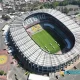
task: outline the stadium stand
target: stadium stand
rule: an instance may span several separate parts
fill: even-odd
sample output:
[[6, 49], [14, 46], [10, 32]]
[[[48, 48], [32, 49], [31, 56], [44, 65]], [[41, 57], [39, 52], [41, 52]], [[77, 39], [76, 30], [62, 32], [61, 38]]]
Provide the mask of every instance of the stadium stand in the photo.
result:
[[[79, 50], [80, 44], [78, 43], [80, 43], [79, 39], [80, 37], [77, 35], [80, 35], [80, 29], [79, 25], [78, 25], [67, 16], [56, 10], [48, 9], [41, 9], [43, 10], [38, 10], [31, 12], [27, 12], [20, 17], [15, 18], [13, 22], [9, 25], [10, 27], [8, 31], [9, 34], [5, 35], [10, 37], [10, 41], [14, 42], [12, 43], [16, 45], [14, 49], [14, 50], [16, 49], [18, 53], [15, 55], [20, 56], [20, 54], [25, 55], [23, 56], [24, 62], [22, 62], [27, 68], [27, 65], [30, 70], [40, 73], [38, 72], [45, 73], [54, 72], [63, 68], [69, 65], [70, 64], [72, 63], [70, 62], [75, 62], [78, 58], [80, 55]], [[54, 19], [59, 21], [64, 25], [71, 31], [75, 38], [75, 42], [73, 48], [68, 52], [64, 54], [60, 55], [48, 54], [50, 53], [46, 52], [37, 45], [31, 38], [26, 31], [24, 27], [31, 27], [31, 25], [33, 26], [34, 24], [33, 23], [37, 20], [39, 22], [41, 22], [39, 21], [45, 19], [46, 16], [45, 16], [40, 17], [39, 15], [37, 19], [35, 18], [30, 18], [30, 19], [28, 22], [27, 20], [25, 24], [21, 22], [25, 22], [25, 19], [30, 16], [34, 14], [37, 14], [38, 12], [40, 16], [40, 13], [48, 14], [52, 16]], [[66, 41], [68, 45], [67, 48], [70, 48], [70, 43], [66, 38], [65, 41]], [[52, 25], [46, 24], [43, 25], [47, 25], [48, 27], [48, 25], [52, 27]], [[20, 60], [21, 62], [21, 57], [18, 57]], [[26, 61], [25, 59], [26, 57]]]
[[53, 29], [54, 27], [54, 26], [50, 24], [44, 23], [44, 26], [48, 26]]

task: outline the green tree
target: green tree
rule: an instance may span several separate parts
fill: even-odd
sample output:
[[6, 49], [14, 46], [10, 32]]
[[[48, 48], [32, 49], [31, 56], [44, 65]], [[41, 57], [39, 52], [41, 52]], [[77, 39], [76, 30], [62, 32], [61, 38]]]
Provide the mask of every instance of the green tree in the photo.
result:
[[7, 15], [2, 15], [2, 19], [6, 20], [6, 21], [10, 19], [11, 18]]
[[66, 13], [66, 15], [69, 11], [66, 7], [63, 9], [63, 13]]
[[44, 7], [45, 6], [40, 6], [40, 9], [43, 9]]
[[68, 5], [68, 1], [65, 1], [65, 0], [61, 2], [60, 1], [59, 6], [64, 6]]
[[60, 2], [56, 1], [52, 3], [53, 7], [54, 8], [55, 8], [60, 4], [58, 3]]
[[6, 75], [7, 74], [3, 71], [0, 71], [0, 75], [4, 75], [2, 74]]
[[4, 73], [4, 71], [0, 71], [0, 75], [3, 75]]

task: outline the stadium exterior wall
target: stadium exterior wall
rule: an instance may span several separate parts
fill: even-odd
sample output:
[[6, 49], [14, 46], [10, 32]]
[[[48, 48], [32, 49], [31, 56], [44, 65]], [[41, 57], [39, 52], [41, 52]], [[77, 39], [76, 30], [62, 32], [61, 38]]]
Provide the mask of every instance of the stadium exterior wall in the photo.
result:
[[[78, 50], [79, 49], [79, 46], [77, 45], [76, 49], [77, 49], [77, 51], [75, 50], [76, 51], [76, 55], [73, 57], [72, 58], [70, 57], [70, 59], [67, 61], [56, 66], [56, 65], [55, 66], [52, 65], [52, 66], [48, 67], [48, 66], [43, 66], [39, 64], [35, 64], [34, 62], [30, 61], [23, 53], [20, 49], [17, 44], [16, 41], [14, 40], [14, 35], [12, 35], [12, 33], [13, 31], [11, 32], [11, 29], [10, 28], [7, 35], [5, 35], [5, 39], [6, 37], [8, 38], [7, 41], [8, 44], [7, 43], [8, 47], [12, 47], [14, 51], [12, 53], [15, 53], [13, 55], [16, 55], [17, 56], [17, 58], [19, 60], [19, 62], [21, 62], [21, 63], [25, 69], [29, 69], [31, 71], [35, 72], [35, 73], [49, 73], [49, 72], [55, 72], [55, 71], [59, 71], [59, 70], [63, 69], [69, 65], [75, 62], [76, 60], [79, 59], [79, 57], [80, 56], [79, 53], [77, 51], [80, 51]], [[50, 11], [54, 11], [50, 9], [49, 10], [45, 10], [45, 9], [44, 10], [38, 10], [38, 11], [35, 11], [33, 12], [33, 15], [34, 13], [38, 13], [38, 12], [45, 12], [46, 13], [45, 11], [49, 11], [48, 13], [50, 13]], [[31, 13], [28, 13], [28, 16], [29, 16], [29, 14], [31, 14]], [[12, 27], [11, 24], [9, 26]], [[56, 11], [56, 13], [59, 13]], [[18, 17], [18, 19], [21, 19]], [[15, 24], [12, 22], [12, 24]], [[75, 38], [77, 42], [77, 39]], [[71, 55], [68, 55], [68, 56], [71, 56]], [[15, 29], [17, 29], [16, 27]], [[72, 52], [74, 54], [73, 51]], [[15, 25], [12, 25], [15, 26]], [[23, 18], [24, 19], [24, 17]], [[75, 43], [76, 44], [76, 42]], [[75, 45], [74, 46], [75, 47]], [[62, 13], [61, 13], [62, 14]], [[26, 16], [27, 17], [27, 16]], [[17, 21], [18, 22], [18, 21]], [[70, 30], [71, 31], [71, 30]], [[74, 34], [74, 33], [73, 33]], [[75, 37], [75, 36], [74, 36]], [[67, 54], [67, 53], [66, 54]]]

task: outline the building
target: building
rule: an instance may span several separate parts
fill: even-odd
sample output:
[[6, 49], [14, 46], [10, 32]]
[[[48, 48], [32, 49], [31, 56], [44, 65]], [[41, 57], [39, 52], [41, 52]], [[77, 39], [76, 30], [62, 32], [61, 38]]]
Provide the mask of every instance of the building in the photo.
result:
[[28, 80], [49, 80], [49, 77], [45, 76], [43, 76], [35, 74], [30, 74], [28, 78]]
[[65, 6], [58, 6], [56, 9], [62, 12], [63, 12], [64, 9], [67, 9], [68, 13], [66, 14], [71, 15], [78, 13], [80, 13], [80, 7], [77, 5], [67, 5]]
[[22, 11], [25, 6], [26, 8], [26, 4], [25, 0], [3, 0], [3, 11], [7, 13], [12, 13], [16, 11], [20, 11], [21, 10]]
[[[64, 14], [56, 10], [50, 9], [41, 9], [39, 10], [33, 11], [24, 13], [24, 14], [18, 17], [17, 17], [10, 23], [5, 35], [5, 41], [9, 48], [10, 49], [12, 50], [12, 54], [15, 54], [19, 61], [25, 69], [29, 69], [27, 70], [32, 71], [35, 73], [47, 74], [49, 73], [58, 71], [66, 69], [64, 68], [74, 63], [78, 58], [79, 60], [80, 54], [80, 37], [77, 35], [80, 35], [80, 26], [77, 24], [70, 18]], [[31, 28], [33, 27], [31, 26], [38, 24], [42, 24], [43, 22], [44, 26], [44, 27], [49, 26], [50, 30], [54, 29], [53, 30], [54, 33], [56, 31], [56, 32], [58, 36], [57, 39], [60, 35], [62, 38], [61, 38], [65, 44], [65, 48], [64, 46], [63, 50], [60, 50], [62, 54], [61, 55], [57, 54], [56, 55], [52, 54], [51, 55], [49, 50], [47, 51], [42, 48], [37, 44], [36, 43], [31, 37], [32, 29], [33, 31], [35, 30]], [[58, 26], [54, 27], [54, 24]], [[29, 31], [26, 30], [31, 30], [31, 32]], [[49, 22], [52, 21], [54, 22]], [[58, 27], [58, 32], [57, 30]], [[47, 19], [47, 23], [46, 21]], [[53, 28], [52, 26], [53, 24]], [[58, 34], [59, 32], [59, 36]]]

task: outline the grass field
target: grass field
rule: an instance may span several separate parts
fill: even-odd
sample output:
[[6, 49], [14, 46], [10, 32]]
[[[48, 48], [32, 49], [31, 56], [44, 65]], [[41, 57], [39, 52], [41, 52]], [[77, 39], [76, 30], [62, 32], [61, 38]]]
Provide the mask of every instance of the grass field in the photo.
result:
[[33, 35], [32, 34], [32, 39], [42, 48], [45, 50], [46, 50], [53, 54], [59, 51], [60, 50], [61, 50], [60, 44], [54, 39], [55, 38], [51, 36], [46, 30], [42, 30], [42, 31], [37, 33]]

